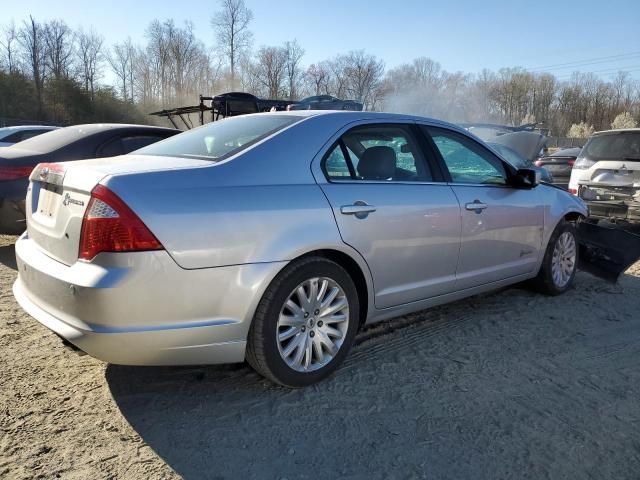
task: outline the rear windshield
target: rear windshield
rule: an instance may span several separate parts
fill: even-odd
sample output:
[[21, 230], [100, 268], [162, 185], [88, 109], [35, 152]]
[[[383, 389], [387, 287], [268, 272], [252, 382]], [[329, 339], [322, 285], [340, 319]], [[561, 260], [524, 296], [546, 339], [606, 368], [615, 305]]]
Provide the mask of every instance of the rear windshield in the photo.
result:
[[592, 136], [582, 150], [580, 156], [594, 161], [603, 160], [636, 160], [640, 161], [640, 132], [622, 132], [618, 133]]
[[266, 137], [298, 121], [303, 117], [291, 115], [278, 115], [256, 114], [255, 115], [232, 117], [220, 121], [216, 121], [143, 148], [134, 152], [138, 154], [197, 158], [215, 161], [219, 161], [235, 154]]

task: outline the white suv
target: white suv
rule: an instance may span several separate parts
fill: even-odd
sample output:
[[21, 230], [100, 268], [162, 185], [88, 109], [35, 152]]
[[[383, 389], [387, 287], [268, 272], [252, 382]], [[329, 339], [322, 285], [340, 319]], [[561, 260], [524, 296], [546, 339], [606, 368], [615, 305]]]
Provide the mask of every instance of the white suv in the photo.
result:
[[583, 148], [572, 169], [569, 187], [569, 191], [583, 199], [590, 208], [590, 216], [597, 218], [604, 218], [612, 220], [623, 220], [640, 224], [640, 128], [624, 129], [598, 132], [591, 136]]

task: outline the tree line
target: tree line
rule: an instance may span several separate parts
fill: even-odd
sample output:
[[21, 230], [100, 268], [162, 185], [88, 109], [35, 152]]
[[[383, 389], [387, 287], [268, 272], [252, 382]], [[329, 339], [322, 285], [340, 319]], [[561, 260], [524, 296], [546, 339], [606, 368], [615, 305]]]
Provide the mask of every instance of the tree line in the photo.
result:
[[564, 81], [549, 73], [537, 73], [518, 68], [507, 68], [496, 71], [484, 70], [476, 74], [445, 71], [437, 61], [424, 56], [390, 69], [375, 55], [364, 50], [355, 50], [306, 65], [304, 48], [294, 38], [281, 45], [254, 46], [251, 28], [254, 17], [242, 0], [221, 0], [211, 18], [213, 45], [207, 45], [195, 35], [193, 23], [178, 25], [172, 20], [152, 20], [146, 28], [143, 43], [135, 43], [129, 38], [109, 46], [95, 30], [73, 29], [62, 20], [38, 21], [32, 17], [17, 24], [13, 21], [0, 29], [0, 117], [67, 124], [93, 121], [150, 122], [145, 113], [161, 108], [194, 104], [199, 93], [207, 95], [240, 90], [262, 97], [295, 100], [311, 95], [326, 94], [362, 102], [366, 109], [426, 115], [456, 122], [488, 122], [513, 124], [541, 122], [555, 135], [583, 135], [590, 131], [610, 128], [612, 124], [634, 125], [640, 117], [640, 82], [624, 71], [609, 82], [591, 73], [576, 73]]

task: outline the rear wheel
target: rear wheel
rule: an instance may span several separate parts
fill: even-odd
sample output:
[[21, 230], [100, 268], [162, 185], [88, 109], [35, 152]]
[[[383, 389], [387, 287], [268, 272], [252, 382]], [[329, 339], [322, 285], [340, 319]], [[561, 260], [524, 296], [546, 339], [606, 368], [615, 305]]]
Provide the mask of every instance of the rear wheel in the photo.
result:
[[339, 264], [320, 257], [309, 257], [293, 263], [277, 276], [265, 293], [258, 307], [249, 333], [247, 349], [247, 360], [258, 373], [275, 382], [290, 387], [302, 387], [319, 381], [334, 371], [345, 358], [352, 344], [358, 327], [359, 309], [357, 290], [348, 273]]
[[558, 295], [565, 292], [572, 286], [577, 268], [578, 252], [577, 230], [574, 224], [569, 222], [563, 221], [557, 226], [552, 235], [548, 244], [539, 274], [532, 282], [534, 289], [550, 295]]

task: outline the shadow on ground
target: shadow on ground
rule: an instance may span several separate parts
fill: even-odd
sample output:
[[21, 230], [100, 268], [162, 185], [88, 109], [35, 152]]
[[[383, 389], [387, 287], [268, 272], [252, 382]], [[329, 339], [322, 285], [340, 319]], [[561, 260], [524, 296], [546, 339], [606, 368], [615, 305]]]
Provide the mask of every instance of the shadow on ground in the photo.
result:
[[613, 286], [582, 274], [576, 289], [561, 297], [543, 297], [518, 288], [437, 308], [398, 320], [402, 328], [382, 327], [364, 333], [345, 364], [330, 379], [306, 389], [288, 390], [269, 384], [245, 365], [169, 368], [140, 368], [109, 365], [105, 376], [120, 411], [141, 437], [170, 467], [187, 480], [205, 478], [482, 478], [561, 477], [632, 478], [640, 469], [640, 420], [636, 400], [640, 394], [640, 318], [634, 314], [614, 312], [621, 301], [634, 303], [618, 310], [628, 312], [640, 309], [640, 278], [631, 277], [623, 282], [627, 287]]
[[17, 270], [17, 267], [15, 255], [15, 247], [13, 243], [9, 245], [0, 246], [0, 263], [14, 270]]

